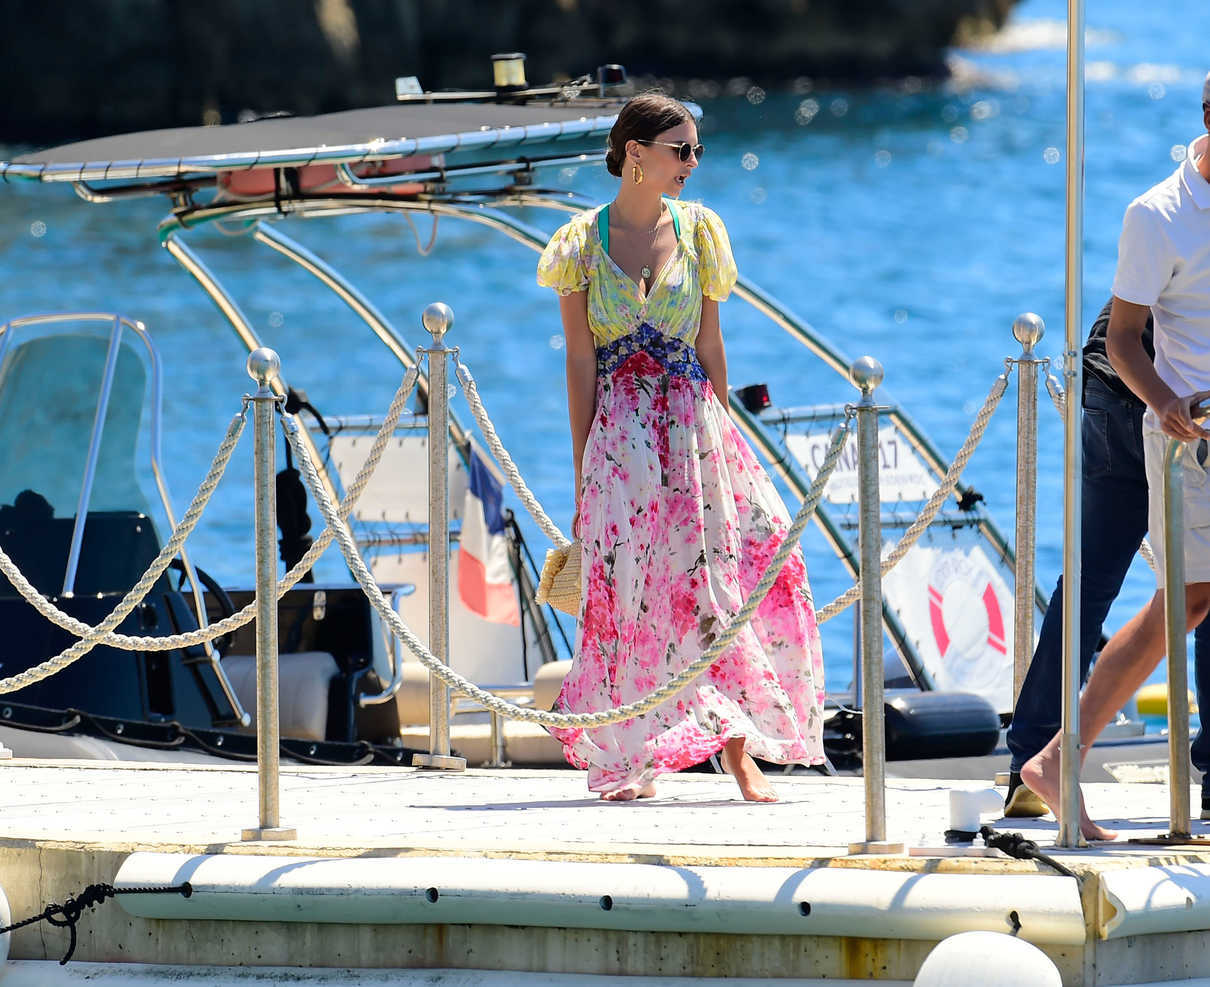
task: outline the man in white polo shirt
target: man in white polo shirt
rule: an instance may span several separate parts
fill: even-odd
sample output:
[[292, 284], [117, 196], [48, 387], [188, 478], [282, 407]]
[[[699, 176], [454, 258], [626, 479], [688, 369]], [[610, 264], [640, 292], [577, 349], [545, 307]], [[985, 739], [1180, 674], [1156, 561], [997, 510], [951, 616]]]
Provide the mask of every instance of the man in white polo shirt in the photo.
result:
[[[1141, 611], [1117, 632], [1102, 651], [1080, 701], [1080, 744], [1084, 752], [1153, 671], [1165, 651], [1162, 465], [1168, 437], [1190, 442], [1183, 460], [1187, 627], [1192, 630], [1210, 611], [1210, 478], [1207, 473], [1207, 431], [1193, 421], [1189, 408], [1210, 395], [1210, 136], [1205, 132], [1188, 146], [1185, 162], [1169, 177], [1129, 204], [1124, 218], [1107, 340], [1108, 359], [1129, 387], [1149, 407], [1142, 425], [1149, 491], [1149, 528], [1157, 565], [1158, 592]], [[1059, 805], [1059, 735], [1021, 769], [1022, 781], [1053, 808]], [[1081, 799], [1081, 831], [1086, 839], [1112, 839], [1117, 835], [1089, 820]], [[1142, 338], [1149, 312], [1154, 316], [1155, 364], [1144, 350]], [[1203, 125], [1210, 134], [1210, 73], [1202, 91]]]

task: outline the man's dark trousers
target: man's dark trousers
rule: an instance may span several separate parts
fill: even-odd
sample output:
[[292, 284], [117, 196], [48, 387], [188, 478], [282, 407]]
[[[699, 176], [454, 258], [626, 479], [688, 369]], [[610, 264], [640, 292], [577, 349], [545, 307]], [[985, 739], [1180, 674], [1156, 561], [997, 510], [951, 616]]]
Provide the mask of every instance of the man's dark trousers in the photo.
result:
[[[1144, 405], [1118, 395], [1095, 376], [1086, 375], [1082, 427], [1083, 454], [1080, 679], [1086, 681], [1093, 652], [1101, 637], [1102, 626], [1148, 527], [1148, 495], [1141, 434]], [[1063, 581], [1061, 575], [1044, 618], [1038, 643], [1022, 688], [1006, 739], [1011, 753], [1011, 770], [1016, 772], [1047, 743], [1060, 727], [1062, 686], [1062, 615]], [[1210, 618], [1195, 631], [1195, 682], [1203, 717], [1210, 718], [1210, 710], [1200, 701], [1210, 687]], [[1204, 774], [1210, 771], [1210, 737], [1204, 726], [1191, 744], [1191, 763]]]

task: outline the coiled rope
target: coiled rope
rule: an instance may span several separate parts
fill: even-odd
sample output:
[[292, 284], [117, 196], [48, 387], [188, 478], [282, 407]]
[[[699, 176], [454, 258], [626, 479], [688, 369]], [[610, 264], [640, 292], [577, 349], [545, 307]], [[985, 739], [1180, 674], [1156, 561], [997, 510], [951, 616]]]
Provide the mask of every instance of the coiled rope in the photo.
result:
[[[257, 603], [253, 600], [241, 610], [204, 628], [167, 636], [133, 636], [110, 632], [94, 643], [134, 651], [164, 651], [188, 648], [205, 641], [210, 641], [243, 627], [255, 618]], [[387, 444], [417, 383], [420, 368], [412, 367], [405, 375], [372, 444], [369, 454], [341, 502], [338, 513], [343, 521], [351, 514], [379, 464]], [[81, 638], [90, 638], [100, 628], [85, 623], [60, 609], [30, 583], [8, 556], [0, 548], [0, 570], [26, 600], [43, 616], [56, 625]], [[332, 532], [328, 528], [317, 538], [299, 561], [280, 580], [278, 590], [279, 600], [302, 579], [332, 541]]]
[[639, 700], [611, 709], [585, 713], [562, 714], [517, 706], [485, 690], [452, 670], [432, 654], [386, 601], [362, 559], [347, 525], [337, 515], [299, 434], [299, 428], [293, 416], [284, 415], [285, 432], [303, 476], [329, 528], [336, 532], [336, 540], [354, 577], [379, 615], [434, 676], [489, 710], [509, 718], [556, 728], [598, 727], [633, 718], [647, 712], [672, 697], [709, 669], [750, 621], [793, 552], [798, 550], [798, 541], [814, 513], [849, 432], [848, 421], [835, 430], [823, 464], [799, 510], [762, 577], [730, 625], [699, 659], [688, 665], [657, 690]]
[[[964, 442], [942, 481], [917, 518], [894, 547], [881, 562], [880, 573], [885, 576], [911, 549], [925, 529], [931, 524], [943, 503], [952, 493], [964, 469], [985, 433], [988, 424], [1007, 388], [1008, 370], [997, 377]], [[822, 623], [842, 612], [860, 597], [860, 585], [856, 584], [817, 613], [817, 622]]]
[[119, 894], [155, 894], [178, 893], [188, 899], [194, 891], [188, 881], [175, 886], [118, 888], [108, 883], [89, 884], [79, 895], [69, 895], [62, 906], [52, 902], [41, 912], [25, 920], [0, 928], [0, 936], [44, 920], [54, 926], [68, 929], [70, 936], [68, 947], [58, 965], [64, 965], [71, 959], [77, 946], [77, 934], [76, 927], [86, 908], [90, 910]]

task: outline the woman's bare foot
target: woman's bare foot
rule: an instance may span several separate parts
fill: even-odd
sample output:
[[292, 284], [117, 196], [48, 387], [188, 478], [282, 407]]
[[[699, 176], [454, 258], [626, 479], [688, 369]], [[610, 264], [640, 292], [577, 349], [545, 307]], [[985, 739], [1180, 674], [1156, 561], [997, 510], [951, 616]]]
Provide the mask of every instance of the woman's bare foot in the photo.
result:
[[[1057, 809], [1061, 802], [1060, 781], [1060, 757], [1057, 745], [1048, 744], [1042, 751], [1024, 765], [1021, 770], [1021, 781], [1048, 805], [1058, 820], [1059, 816]], [[1092, 820], [1087, 812], [1081, 790], [1079, 796], [1080, 826], [1081, 835], [1087, 840], [1115, 840], [1119, 834], [1115, 831], [1106, 829]]]
[[769, 803], [779, 801], [777, 793], [765, 778], [757, 765], [744, 749], [744, 737], [729, 739], [719, 756], [723, 770], [735, 777], [745, 801]]
[[600, 798], [606, 801], [629, 801], [642, 798], [650, 798], [655, 796], [656, 792], [654, 783], [648, 783], [641, 786], [633, 784], [607, 792], [601, 793]]

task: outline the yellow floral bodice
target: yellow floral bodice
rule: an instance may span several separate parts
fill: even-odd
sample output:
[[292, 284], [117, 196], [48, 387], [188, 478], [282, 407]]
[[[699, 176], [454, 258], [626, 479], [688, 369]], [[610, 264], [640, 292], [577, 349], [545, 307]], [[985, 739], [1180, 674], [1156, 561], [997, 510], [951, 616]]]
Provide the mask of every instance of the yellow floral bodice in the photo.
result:
[[699, 203], [665, 199], [679, 227], [676, 247], [662, 269], [656, 274], [644, 299], [638, 287], [609, 256], [599, 234], [598, 218], [604, 206], [581, 213], [555, 232], [542, 254], [537, 270], [538, 283], [563, 295], [588, 290], [588, 324], [598, 345], [626, 336], [645, 323], [665, 335], [693, 344], [699, 328], [703, 295], [723, 302], [735, 284], [737, 272], [725, 227], [716, 213]]

